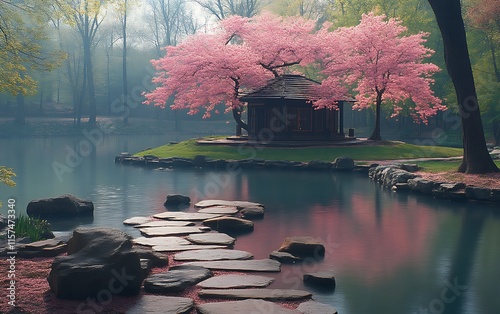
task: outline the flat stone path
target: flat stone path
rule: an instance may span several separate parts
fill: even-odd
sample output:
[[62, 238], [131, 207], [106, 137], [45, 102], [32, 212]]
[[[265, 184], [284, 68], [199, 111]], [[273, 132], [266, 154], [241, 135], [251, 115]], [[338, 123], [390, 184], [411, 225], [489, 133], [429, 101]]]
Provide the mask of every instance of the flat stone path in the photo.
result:
[[182, 314], [189, 313], [194, 306], [194, 301], [189, 298], [177, 297], [154, 295], [143, 295], [137, 303], [133, 307], [126, 311], [126, 314], [162, 313], [165, 314]]
[[194, 222], [186, 221], [179, 221], [159, 220], [154, 220], [156, 221], [152, 221], [138, 225], [133, 226], [136, 228], [159, 227], [177, 227], [194, 226], [195, 224]]
[[311, 300], [300, 304], [297, 310], [304, 314], [338, 314], [337, 309], [329, 305], [325, 304], [324, 304], [314, 301]]
[[189, 245], [192, 243], [191, 242], [185, 239], [180, 237], [169, 236], [167, 237], [157, 237], [151, 238], [145, 237], [141, 237], [133, 239], [132, 242], [135, 244], [147, 246], [154, 246], [163, 245], [167, 246], [174, 245]]
[[220, 217], [223, 215], [219, 214], [198, 213], [176, 212], [165, 212], [153, 215], [154, 218], [171, 220], [178, 221], [201, 221], [214, 218]]
[[173, 244], [171, 245], [160, 245], [154, 246], [152, 247], [153, 251], [158, 252], [177, 252], [182, 251], [199, 250], [203, 250], [203, 249], [207, 250], [222, 249], [226, 248], [226, 246], [214, 245], [199, 245], [188, 243], [190, 244], [182, 245], [177, 245]]
[[187, 235], [196, 233], [200, 233], [205, 232], [200, 229], [201, 228], [195, 227], [147, 227], [149, 228], [145, 228], [139, 229], [141, 233], [141, 234], [152, 237], [159, 236], [168, 236], [183, 235]]
[[197, 211], [199, 212], [197, 213], [219, 214], [228, 215], [233, 215], [238, 213], [239, 211], [237, 207], [235, 206], [227, 206], [217, 205], [219, 206], [214, 206], [203, 208]]
[[203, 314], [233, 314], [238, 313], [245, 314], [249, 313], [256, 314], [301, 314], [301, 312], [284, 308], [274, 303], [268, 301], [260, 300], [244, 300], [242, 301], [234, 301], [224, 302], [208, 303], [202, 304], [197, 306], [198, 313]]
[[228, 275], [222, 275], [209, 278], [197, 284], [197, 286], [207, 289], [231, 289], [254, 288], [263, 288], [269, 286], [275, 279], [271, 277], [260, 276], [254, 275], [242, 275], [230, 274]]
[[198, 208], [203, 208], [215, 206], [234, 206], [238, 208], [238, 209], [242, 209], [248, 207], [254, 207], [256, 206], [265, 207], [261, 204], [252, 202], [244, 201], [237, 201], [217, 200], [203, 200], [193, 205]]
[[307, 291], [290, 289], [283, 289], [256, 288], [252, 289], [204, 289], [199, 291], [198, 295], [203, 298], [211, 298], [244, 299], [258, 299], [278, 301], [284, 301], [299, 300], [311, 297], [311, 293]]
[[151, 217], [133, 217], [123, 221], [123, 224], [128, 225], [138, 225], [146, 223], [153, 220], [153, 218]]
[[253, 258], [252, 254], [248, 252], [239, 250], [221, 249], [206, 249], [200, 250], [179, 253], [174, 256], [174, 260], [179, 261], [209, 261], [232, 260], [247, 260]]
[[190, 262], [185, 264], [200, 266], [215, 270], [242, 271], [268, 272], [279, 272], [281, 264], [277, 261], [269, 259], [264, 259], [262, 260], [257, 260], [235, 261], [219, 261], [197, 262]]
[[236, 239], [224, 233], [218, 233], [212, 232], [210, 233], [196, 234], [192, 234], [186, 237], [187, 240], [196, 244], [209, 244], [226, 245], [228, 246], [233, 245]]
[[208, 269], [202, 267], [181, 265], [172, 267], [167, 272], [163, 273], [154, 274], [147, 277], [144, 282], [144, 288], [147, 292], [156, 293], [161, 293], [180, 292], [191, 286], [212, 276], [212, 272]]

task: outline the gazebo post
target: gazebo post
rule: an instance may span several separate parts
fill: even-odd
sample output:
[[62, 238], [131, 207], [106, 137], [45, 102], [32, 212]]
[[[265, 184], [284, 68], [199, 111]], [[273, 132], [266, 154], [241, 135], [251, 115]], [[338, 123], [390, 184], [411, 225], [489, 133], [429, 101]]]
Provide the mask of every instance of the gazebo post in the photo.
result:
[[345, 136], [344, 129], [344, 103], [343, 101], [339, 101], [338, 103], [339, 113], [339, 133], [341, 136]]

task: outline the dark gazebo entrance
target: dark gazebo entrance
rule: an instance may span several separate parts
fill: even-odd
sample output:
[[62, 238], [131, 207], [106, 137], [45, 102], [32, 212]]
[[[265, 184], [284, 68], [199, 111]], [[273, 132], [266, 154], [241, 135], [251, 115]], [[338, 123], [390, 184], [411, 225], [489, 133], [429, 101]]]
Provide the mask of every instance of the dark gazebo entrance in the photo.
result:
[[241, 97], [240, 101], [248, 103], [248, 133], [249, 139], [258, 140], [272, 132], [274, 140], [341, 140], [345, 139], [343, 120], [345, 102], [352, 102], [352, 100], [343, 100], [338, 102], [338, 110], [330, 109], [313, 109], [311, 101], [314, 97], [314, 87], [320, 83], [299, 75], [285, 75], [271, 81], [265, 87]]

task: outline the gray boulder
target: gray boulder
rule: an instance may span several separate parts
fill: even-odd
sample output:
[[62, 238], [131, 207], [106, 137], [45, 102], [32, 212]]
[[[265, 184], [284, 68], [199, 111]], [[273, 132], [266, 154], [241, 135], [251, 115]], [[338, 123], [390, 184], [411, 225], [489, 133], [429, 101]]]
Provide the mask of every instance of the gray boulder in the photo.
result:
[[280, 252], [286, 252], [298, 257], [309, 257], [320, 258], [324, 256], [325, 252], [325, 248], [323, 244], [316, 239], [312, 237], [305, 236], [299, 237], [287, 237], [281, 246], [278, 250]]
[[27, 207], [27, 212], [28, 216], [32, 217], [45, 219], [48, 218], [70, 217], [89, 216], [93, 216], [94, 206], [92, 202], [90, 201], [80, 199], [72, 195], [66, 194], [64, 195], [52, 198], [40, 199], [34, 200], [29, 203]]
[[189, 205], [191, 201], [190, 197], [176, 194], [172, 194], [167, 196], [166, 200], [164, 204], [166, 206], [174, 206], [185, 205]]
[[303, 275], [303, 279], [304, 283], [305, 283], [315, 286], [319, 288], [327, 289], [331, 289], [335, 288], [336, 282], [335, 278], [333, 273], [325, 271], [321, 272], [309, 273]]
[[335, 170], [346, 171], [352, 171], [355, 167], [354, 161], [352, 158], [348, 157], [339, 157], [335, 159], [333, 163], [333, 167]]
[[441, 184], [441, 182], [436, 182], [418, 177], [417, 178], [409, 179], [407, 182], [411, 190], [422, 192], [424, 194], [431, 194], [434, 189], [438, 188]]
[[67, 256], [56, 257], [53, 263], [47, 280], [51, 289], [58, 298], [66, 299], [107, 298], [114, 294], [123, 295], [134, 295], [139, 292], [145, 275], [142, 268], [139, 255], [132, 250], [132, 244], [130, 236], [116, 229], [106, 228], [78, 228], [74, 230], [72, 238], [68, 241]]
[[468, 198], [477, 200], [486, 201], [490, 200], [492, 192], [491, 189], [485, 188], [481, 188], [472, 186], [468, 186], [465, 190], [466, 196]]
[[260, 219], [264, 217], [264, 212], [265, 214], [264, 208], [259, 206], [256, 206], [252, 207], [247, 207], [241, 210], [240, 213], [242, 218], [249, 219]]

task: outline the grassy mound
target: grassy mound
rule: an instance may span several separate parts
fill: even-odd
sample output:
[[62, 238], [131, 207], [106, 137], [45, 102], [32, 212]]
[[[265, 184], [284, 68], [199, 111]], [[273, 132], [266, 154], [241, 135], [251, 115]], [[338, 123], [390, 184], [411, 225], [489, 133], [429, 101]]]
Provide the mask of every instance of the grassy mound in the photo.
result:
[[280, 160], [299, 161], [305, 162], [314, 160], [331, 161], [340, 156], [348, 156], [358, 161], [365, 160], [389, 160], [423, 158], [440, 158], [461, 156], [463, 152], [461, 148], [456, 148], [433, 146], [421, 146], [398, 142], [385, 141], [370, 145], [315, 147], [255, 147], [249, 144], [241, 144], [236, 146], [218, 145], [201, 145], [197, 144], [195, 139], [180, 142], [180, 143], [161, 146], [153, 149], [143, 151], [137, 154], [138, 156], [153, 155], [163, 158], [176, 157], [192, 158], [198, 155], [202, 155], [215, 159], [237, 160], [248, 159]]

